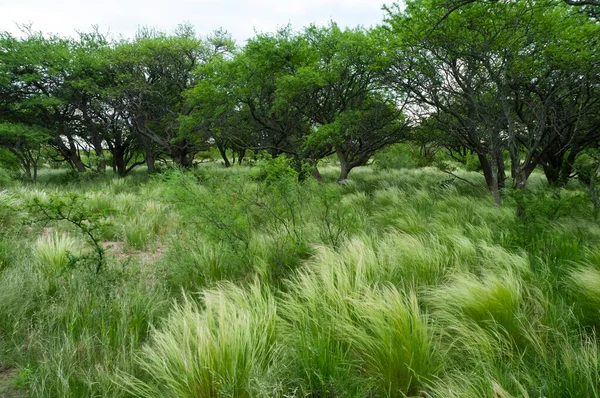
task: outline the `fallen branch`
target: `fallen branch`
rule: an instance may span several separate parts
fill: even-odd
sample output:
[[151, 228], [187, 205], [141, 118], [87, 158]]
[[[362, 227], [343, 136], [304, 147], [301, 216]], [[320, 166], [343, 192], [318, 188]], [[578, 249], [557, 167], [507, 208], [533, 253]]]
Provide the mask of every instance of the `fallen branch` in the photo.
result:
[[443, 172], [450, 175], [459, 180], [467, 183], [472, 186], [476, 188], [484, 188], [482, 185], [478, 184], [476, 184], [464, 178], [458, 176], [452, 172], [448, 170], [440, 170]]

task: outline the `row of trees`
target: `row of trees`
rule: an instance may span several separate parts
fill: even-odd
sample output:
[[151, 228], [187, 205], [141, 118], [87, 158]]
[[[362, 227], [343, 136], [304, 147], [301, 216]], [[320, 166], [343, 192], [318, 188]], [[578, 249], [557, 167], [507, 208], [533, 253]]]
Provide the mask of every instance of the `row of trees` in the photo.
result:
[[366, 164], [374, 153], [389, 144], [407, 139], [418, 140], [425, 147], [446, 148], [461, 161], [467, 151], [477, 155], [488, 185], [498, 203], [506, 180], [506, 153], [513, 187], [524, 189], [532, 171], [541, 165], [551, 184], [564, 184], [572, 175], [577, 155], [598, 146], [600, 135], [600, 63], [598, 7], [587, 2], [573, 6], [556, 0], [515, 0], [503, 2], [412, 0], [404, 7], [388, 7], [383, 25], [370, 29], [340, 29], [334, 22], [325, 27], [311, 26], [297, 33], [288, 27], [273, 34], [259, 34], [239, 49], [223, 31], [201, 40], [190, 26], [180, 26], [172, 35], [143, 29], [134, 40], [109, 41], [96, 30], [75, 40], [30, 33], [20, 40], [7, 33], [0, 34], [0, 144], [12, 152], [33, 179], [42, 148], [80, 172], [92, 167], [81, 153], [90, 152], [99, 160], [94, 167], [104, 169], [109, 158], [115, 171], [124, 176], [136, 165], [145, 163], [152, 172], [158, 159], [167, 158], [184, 167], [192, 165], [196, 153], [214, 145], [220, 152], [226, 165], [243, 161], [246, 151], [263, 152], [275, 157], [284, 154], [315, 169], [320, 159], [335, 154], [340, 161], [340, 180], [345, 179], [352, 168]]
[[41, 146], [52, 147], [55, 159], [67, 162], [79, 172], [90, 168], [82, 154], [90, 152], [98, 159], [97, 168], [104, 170], [108, 151], [115, 171], [123, 176], [138, 164], [145, 163], [151, 173], [158, 158], [165, 157], [184, 167], [191, 166], [196, 154], [210, 146], [217, 146], [226, 165], [230, 166], [229, 151], [241, 162], [247, 150], [263, 151], [275, 157], [283, 153], [315, 167], [319, 159], [337, 152], [341, 165], [341, 179], [345, 179], [352, 168], [366, 163], [375, 151], [402, 138], [407, 130], [407, 123], [398, 105], [395, 93], [384, 86], [384, 65], [380, 60], [384, 44], [371, 32], [361, 29], [343, 31], [333, 24], [323, 28], [311, 27], [299, 34], [287, 28], [272, 35], [261, 35], [249, 41], [243, 49], [238, 49], [225, 33], [219, 32], [204, 40], [198, 39], [191, 26], [182, 26], [172, 35], [144, 30], [132, 41], [111, 42], [96, 31], [73, 40], [33, 34], [18, 40], [5, 32], [0, 38], [0, 143], [17, 156], [29, 176], [34, 179]]

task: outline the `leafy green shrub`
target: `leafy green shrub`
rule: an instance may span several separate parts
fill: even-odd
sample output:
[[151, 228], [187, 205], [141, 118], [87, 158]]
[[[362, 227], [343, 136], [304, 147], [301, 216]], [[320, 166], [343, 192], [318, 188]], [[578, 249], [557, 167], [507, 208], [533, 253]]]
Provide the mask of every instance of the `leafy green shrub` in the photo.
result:
[[297, 181], [299, 175], [298, 171], [294, 169], [293, 161], [289, 158], [283, 155], [273, 159], [264, 160], [259, 163], [255, 177], [256, 180], [269, 184], [282, 181]]
[[378, 152], [374, 156], [374, 166], [377, 170], [400, 169], [412, 169], [427, 166], [429, 166], [431, 162], [420, 153], [419, 149], [409, 144], [394, 144]]
[[0, 188], [4, 188], [8, 187], [13, 183], [14, 179], [14, 172], [5, 169], [0, 167]]
[[27, 206], [28, 211], [43, 222], [56, 221], [64, 221], [73, 226], [85, 237], [93, 253], [81, 257], [77, 260], [87, 260], [94, 268], [97, 275], [105, 262], [105, 252], [101, 242], [101, 233], [104, 227], [107, 223], [105, 213], [98, 210], [93, 212], [88, 209], [86, 205], [83, 197], [77, 194], [72, 193], [63, 196], [55, 195], [50, 195], [45, 198], [33, 197], [32, 201]]

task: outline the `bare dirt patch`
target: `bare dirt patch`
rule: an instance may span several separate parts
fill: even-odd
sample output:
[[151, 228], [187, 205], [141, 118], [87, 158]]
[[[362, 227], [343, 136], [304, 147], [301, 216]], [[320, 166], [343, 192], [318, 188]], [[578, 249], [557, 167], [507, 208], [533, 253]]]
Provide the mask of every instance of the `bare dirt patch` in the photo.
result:
[[0, 397], [5, 398], [23, 398], [27, 396], [26, 391], [16, 388], [14, 384], [14, 378], [16, 374], [16, 370], [11, 368], [4, 368], [0, 367]]
[[135, 259], [144, 264], [154, 264], [164, 256], [165, 250], [164, 246], [158, 246], [154, 251], [144, 251], [127, 248], [126, 243], [121, 241], [105, 241], [101, 244], [108, 254], [120, 261], [124, 261], [130, 258]]

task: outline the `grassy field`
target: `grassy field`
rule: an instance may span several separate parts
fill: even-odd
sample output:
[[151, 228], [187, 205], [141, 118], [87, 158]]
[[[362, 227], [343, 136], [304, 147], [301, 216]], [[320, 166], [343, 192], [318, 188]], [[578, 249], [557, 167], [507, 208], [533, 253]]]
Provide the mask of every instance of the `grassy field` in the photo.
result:
[[[592, 218], [591, 204], [576, 183], [564, 189], [550, 189], [541, 175], [532, 176], [526, 195], [506, 194], [502, 207], [495, 209], [490, 193], [432, 168], [387, 170], [365, 167], [352, 172], [351, 179], [341, 186], [335, 183], [337, 168], [328, 165], [321, 170], [325, 181], [303, 180], [281, 162], [228, 169], [205, 164], [190, 172], [168, 171], [149, 178], [142, 173], [123, 179], [84, 177], [72, 182], [60, 171], [44, 171], [37, 186], [14, 182], [0, 190], [0, 395], [19, 397], [367, 397], [600, 397], [599, 346], [595, 331], [600, 322], [600, 226]], [[459, 170], [458, 176], [483, 186], [481, 174]], [[525, 217], [515, 219], [516, 200], [524, 205]]]

